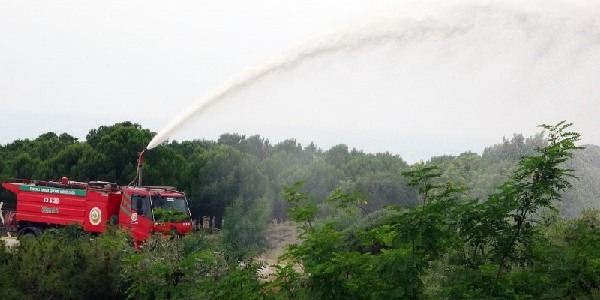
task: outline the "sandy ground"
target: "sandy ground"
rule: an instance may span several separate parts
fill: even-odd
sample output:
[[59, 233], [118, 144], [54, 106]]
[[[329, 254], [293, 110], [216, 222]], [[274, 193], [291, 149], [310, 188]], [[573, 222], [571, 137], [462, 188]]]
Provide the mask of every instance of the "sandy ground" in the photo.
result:
[[267, 240], [271, 243], [271, 247], [264, 253], [259, 257], [265, 260], [276, 261], [279, 256], [283, 254], [285, 246], [289, 244], [295, 243], [299, 243], [297, 228], [295, 223], [289, 222], [283, 222], [285, 223], [274, 224], [270, 224], [266, 231]]
[[257, 261], [265, 262], [267, 265], [260, 270], [260, 276], [268, 280], [269, 278], [276, 270], [272, 265], [280, 264], [278, 257], [283, 254], [286, 245], [300, 242], [298, 238], [298, 232], [295, 223], [289, 222], [275, 224], [275, 223], [270, 224], [266, 232], [267, 239], [271, 244], [270, 248], [257, 258]]

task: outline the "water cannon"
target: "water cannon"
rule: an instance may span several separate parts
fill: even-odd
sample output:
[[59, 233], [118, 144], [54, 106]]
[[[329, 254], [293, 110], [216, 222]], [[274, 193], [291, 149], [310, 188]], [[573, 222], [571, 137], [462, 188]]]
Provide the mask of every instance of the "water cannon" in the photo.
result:
[[137, 186], [142, 186], [142, 175], [143, 159], [143, 155], [146, 149], [145, 149], [140, 152], [138, 152], [137, 170], [138, 176], [138, 182]]
[[137, 183], [135, 185], [135, 186], [140, 187], [142, 186], [142, 176], [143, 160], [143, 156], [144, 152], [148, 149], [141, 150], [143, 151], [137, 153], [138, 157], [137, 162], [137, 172], [136, 176], [133, 181], [129, 184], [131, 186], [137, 179]]

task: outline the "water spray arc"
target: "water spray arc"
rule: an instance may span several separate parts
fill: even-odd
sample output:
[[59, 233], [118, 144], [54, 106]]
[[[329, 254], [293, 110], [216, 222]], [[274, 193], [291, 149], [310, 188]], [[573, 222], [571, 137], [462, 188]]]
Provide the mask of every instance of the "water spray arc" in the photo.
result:
[[[423, 19], [406, 18], [397, 20], [373, 23], [316, 37], [289, 50], [259, 67], [250, 69], [233, 77], [210, 91], [178, 115], [160, 131], [147, 146], [148, 151], [165, 141], [185, 124], [187, 120], [204, 113], [217, 103], [274, 74], [291, 70], [313, 59], [341, 52], [355, 52], [390, 44], [401, 47], [424, 41], [434, 41], [439, 44], [456, 45], [462, 43], [476, 43], [476, 47], [488, 47], [492, 44], [501, 51], [523, 43], [531, 45], [525, 52], [531, 56], [531, 60], [540, 59], [559, 52], [563, 55], [580, 51], [587, 53], [600, 52], [600, 22], [597, 17], [585, 18], [581, 20], [569, 21], [572, 16], [546, 17], [542, 14], [529, 11], [521, 11], [513, 6], [496, 3], [485, 5], [460, 5], [453, 11], [441, 17], [435, 16]], [[560, 34], [557, 29], [565, 30], [568, 34]], [[575, 43], [570, 49], [568, 43]]]
[[240, 91], [249, 86], [275, 73], [290, 70], [304, 63], [316, 58], [342, 51], [355, 51], [376, 46], [388, 42], [407, 42], [418, 39], [438, 36], [449, 37], [467, 30], [468, 28], [456, 28], [435, 23], [425, 25], [416, 23], [406, 27], [395, 24], [386, 24], [382, 26], [366, 25], [362, 28], [327, 34], [312, 39], [284, 53], [260, 67], [250, 69], [226, 81], [209, 92], [183, 111], [162, 129], [148, 144], [147, 149], [151, 149], [168, 139], [170, 135], [184, 125], [185, 121], [204, 112], [217, 102]]

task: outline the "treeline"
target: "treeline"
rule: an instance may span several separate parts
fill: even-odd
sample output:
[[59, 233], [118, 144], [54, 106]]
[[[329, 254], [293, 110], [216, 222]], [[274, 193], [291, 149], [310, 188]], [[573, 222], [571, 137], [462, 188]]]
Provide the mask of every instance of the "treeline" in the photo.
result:
[[[193, 217], [214, 216], [219, 226], [226, 210], [235, 203], [239, 210], [255, 212], [264, 218], [287, 219], [286, 210], [288, 205], [282, 196], [282, 186], [305, 180], [303, 191], [309, 191], [321, 204], [336, 187], [359, 190], [369, 199], [365, 210], [370, 213], [387, 205], [415, 206], [418, 202], [417, 191], [409, 185], [402, 173], [410, 167], [400, 156], [388, 153], [369, 154], [345, 145], [337, 145], [327, 150], [322, 150], [312, 143], [304, 146], [291, 139], [275, 144], [257, 135], [248, 137], [237, 134], [222, 134], [217, 141], [198, 140], [167, 143], [145, 152], [144, 185], [171, 185], [187, 193]], [[129, 122], [125, 122], [90, 130], [84, 142], [66, 134], [45, 133], [33, 140], [25, 139], [0, 146], [0, 180], [13, 178], [51, 180], [65, 176], [78, 181], [99, 180], [127, 184], [135, 177], [137, 153], [145, 148], [155, 133]], [[486, 148], [481, 155], [469, 152], [456, 156], [433, 157], [424, 165], [437, 165], [442, 173], [441, 179], [469, 188], [476, 197], [482, 198], [493, 191], [516, 166], [521, 157], [533, 154], [536, 148], [545, 145], [546, 141], [541, 133], [528, 139], [519, 134], [498, 144]], [[583, 207], [600, 207], [596, 200], [600, 194], [596, 179], [600, 179], [600, 147], [588, 146], [571, 161], [569, 166], [575, 169], [577, 175], [585, 179], [577, 183], [574, 190], [565, 195], [566, 203], [561, 209], [567, 215], [578, 215]], [[14, 196], [2, 190], [0, 196], [5, 203], [5, 209], [14, 206]]]
[[[351, 183], [372, 196], [370, 210], [385, 204], [415, 205], [416, 194], [408, 188], [400, 173], [409, 167], [399, 156], [388, 154], [366, 154], [341, 144], [324, 152], [313, 144], [303, 146], [291, 139], [273, 145], [267, 140], [257, 135], [249, 137], [236, 134], [224, 134], [216, 141], [199, 140], [167, 143], [144, 153], [143, 184], [148, 185], [172, 185], [185, 192], [189, 200], [193, 217], [215, 216], [219, 225], [226, 209], [236, 201], [247, 211], [253, 205], [260, 205], [269, 210], [268, 217], [286, 219], [286, 204], [282, 196], [282, 186], [306, 179], [306, 188], [322, 200], [341, 183]], [[143, 149], [155, 134], [139, 125], [126, 122], [91, 130], [84, 141], [79, 141], [67, 134], [46, 133], [33, 140], [18, 140], [0, 147], [0, 179], [16, 178], [50, 180], [66, 176], [75, 181], [99, 180], [127, 184], [135, 177], [137, 153]], [[14, 204], [14, 197], [4, 191], [0, 196], [5, 200], [6, 208]]]
[[[75, 227], [47, 231], [39, 240], [24, 240], [21, 246], [8, 250], [0, 249], [0, 291], [5, 299], [344, 299], [597, 299], [600, 295], [600, 210], [586, 210], [577, 218], [562, 218], [556, 209], [576, 180], [569, 164], [582, 150], [578, 144], [579, 134], [569, 131], [569, 124], [562, 122], [546, 127], [547, 138], [532, 139], [530, 143], [539, 142], [544, 146], [519, 159], [502, 181], [487, 194], [479, 196], [482, 191], [470, 191], [460, 180], [448, 181], [449, 164], [444, 170], [434, 165], [416, 164], [402, 171], [401, 175], [408, 189], [415, 192], [415, 205], [393, 204], [374, 210], [368, 209], [369, 197], [348, 180], [339, 185], [323, 199], [305, 191], [306, 183], [301, 181], [282, 187], [282, 196], [286, 202], [287, 214], [298, 226], [301, 242], [289, 246], [269, 278], [262, 278], [258, 262], [239, 263], [240, 249], [253, 246], [236, 243], [235, 222], [225, 220], [225, 232], [215, 237], [195, 233], [182, 238], [153, 237], [145, 243], [141, 251], [134, 252], [126, 233], [114, 228], [94, 239]], [[228, 206], [226, 214], [238, 217], [249, 212], [241, 210], [242, 198], [238, 197]], [[512, 141], [502, 145], [512, 147]], [[472, 154], [460, 155], [472, 159]]]

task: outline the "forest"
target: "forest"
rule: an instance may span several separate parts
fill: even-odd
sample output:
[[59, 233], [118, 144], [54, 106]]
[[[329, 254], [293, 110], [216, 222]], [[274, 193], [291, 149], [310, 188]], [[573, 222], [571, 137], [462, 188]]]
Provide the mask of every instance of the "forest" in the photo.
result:
[[[526, 138], [518, 133], [484, 149], [481, 154], [470, 152], [435, 157], [411, 165], [393, 153], [370, 154], [343, 144], [324, 150], [314, 144], [302, 145], [292, 138], [272, 145], [267, 138], [226, 133], [216, 140], [169, 141], [145, 153], [144, 185], [173, 185], [186, 193], [193, 219], [213, 216], [220, 233], [195, 232], [182, 238], [153, 237], [136, 253], [126, 232], [117, 227], [93, 238], [75, 226], [48, 230], [39, 239], [22, 241], [16, 248], [0, 247], [0, 294], [3, 299], [433, 299], [592, 299], [600, 297], [600, 185], [600, 146], [579, 144], [580, 134], [570, 131], [570, 123], [560, 123], [540, 126], [540, 133]], [[51, 180], [65, 176], [78, 181], [101, 180], [125, 185], [135, 178], [137, 153], [144, 149], [155, 133], [129, 121], [91, 129], [83, 142], [67, 133], [45, 133], [33, 140], [23, 139], [0, 146], [0, 181], [15, 178]], [[260, 274], [265, 263], [255, 259], [270, 245], [264, 231], [275, 220], [296, 223], [299, 242], [288, 246], [268, 279]], [[2, 190], [0, 196], [6, 210], [15, 206], [14, 195]]]

